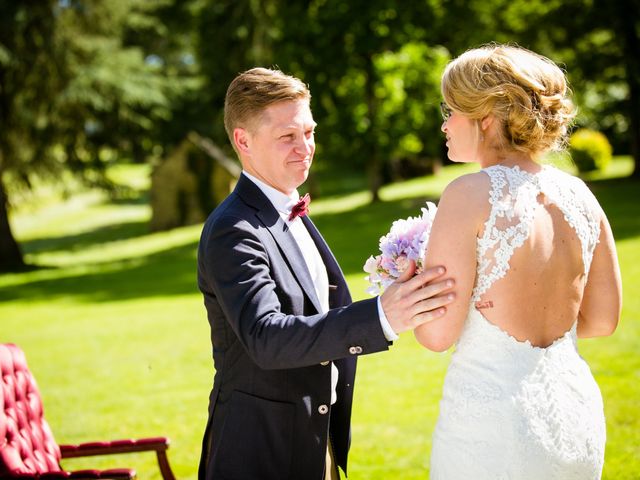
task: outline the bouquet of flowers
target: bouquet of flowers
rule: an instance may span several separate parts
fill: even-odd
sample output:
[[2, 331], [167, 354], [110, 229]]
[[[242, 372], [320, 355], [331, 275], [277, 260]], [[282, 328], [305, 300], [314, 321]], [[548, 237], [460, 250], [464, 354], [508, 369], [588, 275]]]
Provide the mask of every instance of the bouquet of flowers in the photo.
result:
[[385, 288], [395, 281], [409, 266], [412, 259], [416, 264], [416, 275], [422, 271], [426, 248], [433, 221], [437, 210], [435, 204], [427, 202], [425, 207], [421, 209], [422, 215], [418, 217], [411, 217], [394, 221], [389, 232], [384, 236], [380, 238], [379, 245], [381, 254], [369, 257], [364, 266], [364, 271], [368, 274], [366, 278], [371, 284], [366, 291], [372, 295], [381, 294]]

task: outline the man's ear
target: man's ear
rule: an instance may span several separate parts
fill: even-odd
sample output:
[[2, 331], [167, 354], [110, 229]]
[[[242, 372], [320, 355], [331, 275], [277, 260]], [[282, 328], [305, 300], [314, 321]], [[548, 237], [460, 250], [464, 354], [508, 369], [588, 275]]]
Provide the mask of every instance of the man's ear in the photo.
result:
[[250, 136], [249, 132], [245, 129], [240, 127], [236, 127], [233, 132], [233, 138], [235, 146], [238, 152], [249, 153], [250, 149]]

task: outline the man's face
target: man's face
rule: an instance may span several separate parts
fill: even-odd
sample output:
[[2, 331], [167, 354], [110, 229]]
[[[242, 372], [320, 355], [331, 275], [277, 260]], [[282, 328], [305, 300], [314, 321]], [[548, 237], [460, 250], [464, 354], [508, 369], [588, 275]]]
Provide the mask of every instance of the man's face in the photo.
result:
[[308, 100], [278, 102], [264, 109], [262, 116], [251, 129], [239, 128], [234, 129], [234, 138], [243, 168], [249, 173], [274, 188], [288, 195], [304, 182], [307, 178], [315, 150], [314, 131], [316, 124], [313, 119]]

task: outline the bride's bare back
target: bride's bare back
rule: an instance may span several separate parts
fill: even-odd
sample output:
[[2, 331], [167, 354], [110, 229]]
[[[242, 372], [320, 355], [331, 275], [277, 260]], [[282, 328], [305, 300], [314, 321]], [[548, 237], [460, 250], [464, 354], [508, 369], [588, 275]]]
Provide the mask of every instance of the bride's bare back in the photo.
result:
[[[443, 263], [457, 282], [458, 301], [449, 307], [446, 317], [417, 328], [416, 336], [422, 344], [433, 350], [443, 350], [456, 341], [468, 312], [469, 300], [487, 320], [518, 340], [545, 348], [565, 334], [580, 319], [586, 326], [578, 324], [578, 332], [586, 336], [610, 333], [615, 327], [619, 310], [619, 272], [612, 265], [615, 261], [615, 251], [609, 227], [595, 198], [581, 181], [551, 167], [545, 167], [535, 174], [516, 168], [496, 166], [456, 181], [442, 199], [427, 251], [427, 266]], [[596, 289], [600, 298], [594, 301]], [[593, 260], [595, 268], [589, 275]]]
[[540, 206], [535, 213], [528, 237], [521, 246], [515, 250], [509, 262], [510, 268], [504, 277], [493, 284], [476, 305], [486, 319], [520, 341], [528, 340], [532, 345], [546, 347], [569, 330], [577, 320], [585, 284], [585, 268], [583, 264], [581, 243], [576, 233], [557, 206], [548, 202], [545, 195], [538, 195]]

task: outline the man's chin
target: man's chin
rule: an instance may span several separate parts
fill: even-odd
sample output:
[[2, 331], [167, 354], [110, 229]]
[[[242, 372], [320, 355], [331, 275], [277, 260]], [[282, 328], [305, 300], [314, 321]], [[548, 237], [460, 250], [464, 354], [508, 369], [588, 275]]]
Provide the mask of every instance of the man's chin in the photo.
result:
[[299, 179], [299, 183], [300, 185], [304, 183], [307, 179], [309, 174], [309, 170], [308, 169], [303, 172], [299, 172], [301, 173], [297, 176], [297, 179]]
[[308, 177], [310, 169], [310, 163], [305, 163], [299, 162], [301, 163], [294, 164], [292, 170], [293, 171], [296, 178], [303, 178], [303, 182]]

